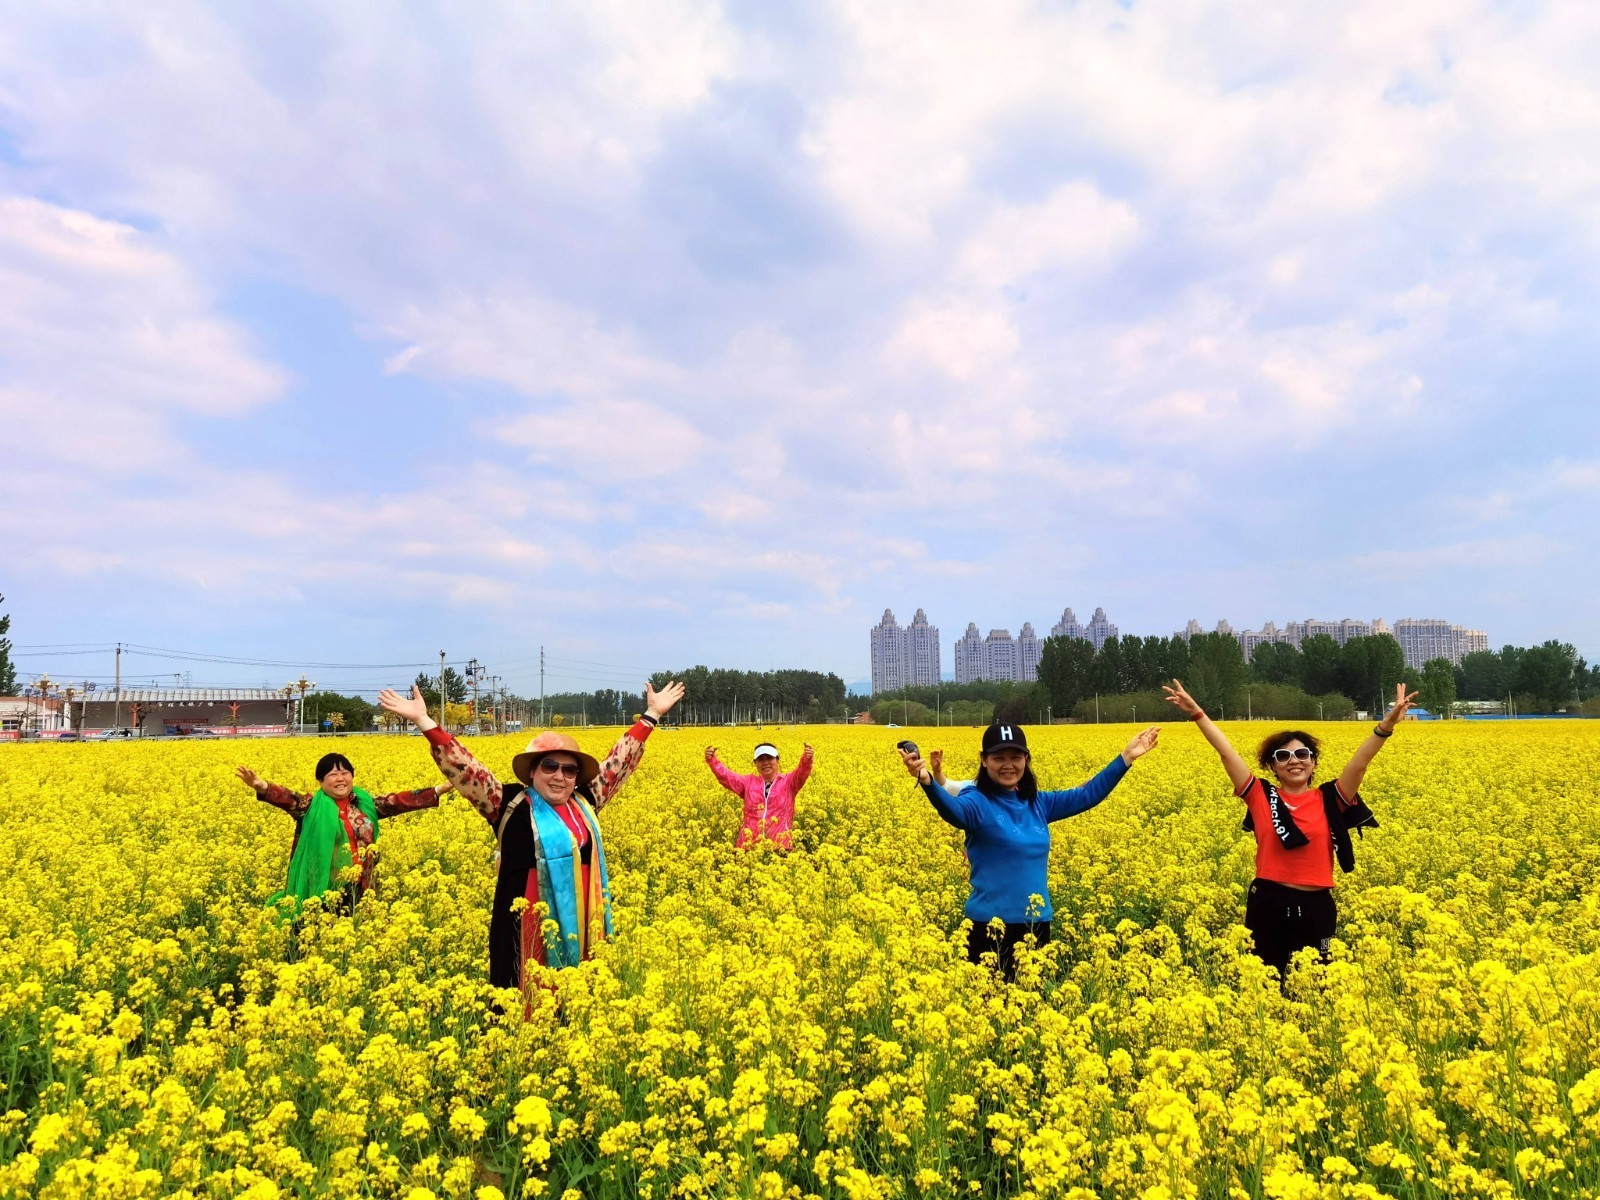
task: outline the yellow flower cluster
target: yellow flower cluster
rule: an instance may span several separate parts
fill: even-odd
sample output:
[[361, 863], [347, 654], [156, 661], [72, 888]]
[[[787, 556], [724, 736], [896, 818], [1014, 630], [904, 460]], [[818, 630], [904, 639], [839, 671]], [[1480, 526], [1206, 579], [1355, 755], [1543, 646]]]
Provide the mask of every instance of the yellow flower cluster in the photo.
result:
[[[1405, 726], [1374, 763], [1363, 792], [1383, 825], [1359, 841], [1357, 873], [1341, 879], [1334, 962], [1298, 968], [1286, 993], [1247, 950], [1241, 915], [1254, 852], [1216, 757], [1189, 725], [1177, 724], [1100, 808], [1054, 827], [1055, 938], [1008, 987], [964, 961], [960, 913], [968, 889], [959, 835], [941, 823], [900, 766], [887, 729], [764, 729], [791, 765], [810, 740], [818, 768], [799, 801], [794, 852], [735, 851], [740, 806], [705, 770], [702, 734], [664, 729], [651, 739], [640, 771], [602, 816], [619, 934], [592, 963], [541, 976], [530, 1006], [485, 985], [493, 839], [462, 800], [384, 823], [377, 885], [349, 919], [314, 911], [296, 930], [261, 909], [285, 876], [292, 824], [231, 778], [235, 762], [303, 788], [316, 755], [341, 748], [371, 791], [420, 786], [437, 778], [421, 739], [0, 747], [0, 1195], [31, 1197], [624, 1197], [1227, 1197], [1594, 1197], [1600, 1194], [1600, 848], [1591, 816], [1600, 790], [1600, 725], [1535, 722]], [[1127, 727], [1030, 729], [1044, 786], [1081, 783], [1125, 744]], [[976, 769], [977, 730], [919, 735], [947, 750], [956, 776]], [[1324, 762], [1337, 770], [1366, 730], [1328, 724]], [[485, 764], [504, 770], [522, 739], [472, 741]], [[579, 732], [585, 750], [603, 755], [617, 731]], [[1226, 729], [1247, 751], [1267, 728], [1239, 723]]]

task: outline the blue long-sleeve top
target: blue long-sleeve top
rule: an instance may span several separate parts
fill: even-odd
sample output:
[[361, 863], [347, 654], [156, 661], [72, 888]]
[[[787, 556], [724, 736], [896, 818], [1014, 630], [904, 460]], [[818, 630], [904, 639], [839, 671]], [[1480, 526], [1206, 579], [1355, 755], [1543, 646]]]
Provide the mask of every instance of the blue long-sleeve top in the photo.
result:
[[[1119, 754], [1091, 780], [1077, 788], [1039, 792], [1032, 802], [1022, 799], [1015, 790], [989, 797], [971, 784], [954, 796], [932, 781], [922, 786], [943, 821], [964, 831], [970, 870], [971, 891], [964, 914], [977, 924], [998, 918], [1007, 923], [1048, 922], [1054, 916], [1047, 880], [1051, 823], [1086, 811], [1105, 799], [1130, 769]], [[1029, 912], [1029, 900], [1035, 894], [1043, 899], [1043, 911]]]

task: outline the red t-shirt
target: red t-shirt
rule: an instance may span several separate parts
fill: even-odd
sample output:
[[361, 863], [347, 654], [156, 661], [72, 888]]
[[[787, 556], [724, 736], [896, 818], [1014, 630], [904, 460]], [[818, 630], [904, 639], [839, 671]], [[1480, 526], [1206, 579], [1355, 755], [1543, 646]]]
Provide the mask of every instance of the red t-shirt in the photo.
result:
[[1285, 884], [1314, 888], [1334, 888], [1334, 850], [1322, 796], [1318, 788], [1295, 795], [1279, 790], [1280, 800], [1287, 806], [1295, 824], [1308, 839], [1307, 844], [1293, 849], [1285, 848], [1274, 829], [1264, 782], [1258, 778], [1253, 778], [1240, 793], [1252, 817], [1257, 845], [1255, 874], [1258, 878]]

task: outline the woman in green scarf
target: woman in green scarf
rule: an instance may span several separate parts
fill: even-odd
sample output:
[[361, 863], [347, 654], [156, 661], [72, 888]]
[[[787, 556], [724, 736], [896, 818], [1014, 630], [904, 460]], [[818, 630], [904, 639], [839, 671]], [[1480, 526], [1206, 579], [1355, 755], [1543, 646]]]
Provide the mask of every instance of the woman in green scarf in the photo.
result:
[[[292, 914], [297, 915], [306, 900], [335, 890], [342, 893], [330, 907], [347, 914], [374, 879], [379, 820], [438, 806], [439, 797], [453, 790], [453, 784], [374, 796], [354, 784], [354, 767], [343, 754], [331, 753], [323, 756], [316, 765], [317, 792], [301, 794], [260, 778], [249, 767], [239, 766], [236, 775], [266, 802], [287, 812], [297, 821], [286, 887], [268, 900], [268, 907], [276, 907], [287, 897], [293, 898]], [[360, 877], [347, 881], [345, 873], [358, 858], [360, 862]]]

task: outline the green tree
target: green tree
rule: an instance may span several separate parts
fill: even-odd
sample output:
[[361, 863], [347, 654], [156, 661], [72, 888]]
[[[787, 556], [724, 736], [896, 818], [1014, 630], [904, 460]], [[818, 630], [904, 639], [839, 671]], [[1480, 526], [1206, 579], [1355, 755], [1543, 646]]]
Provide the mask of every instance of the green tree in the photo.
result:
[[1464, 655], [1455, 670], [1457, 697], [1469, 700], [1503, 700], [1514, 687], [1514, 680], [1506, 680], [1501, 655], [1494, 651], [1474, 651]]
[[1022, 725], [1031, 722], [1033, 714], [1028, 694], [1018, 693], [1002, 701], [995, 706], [993, 713], [993, 721]]
[[1051, 637], [1044, 640], [1038, 672], [1039, 681], [1046, 689], [1050, 698], [1049, 702], [1057, 714], [1064, 715], [1072, 713], [1076, 704], [1094, 691], [1094, 670], [1095, 652], [1092, 643], [1082, 638]]
[[[0, 695], [9, 696], [16, 692], [16, 678], [14, 665], [11, 661], [10, 654], [12, 644], [6, 635], [9, 631], [11, 620], [9, 614], [2, 614], [0, 618]], [[0, 594], [0, 604], [4, 603], [4, 596]]]
[[1548, 712], [1561, 711], [1573, 704], [1575, 697], [1574, 677], [1577, 657], [1575, 648], [1569, 644], [1549, 640], [1536, 647], [1527, 648], [1519, 653], [1516, 691], [1534, 698], [1536, 710]]
[[1207, 713], [1221, 718], [1231, 708], [1236, 716], [1243, 713], [1236, 701], [1248, 676], [1240, 644], [1231, 634], [1213, 632], [1196, 635], [1190, 639], [1189, 671], [1183, 681], [1188, 691]]
[[1391, 634], [1376, 635], [1352, 638], [1340, 649], [1337, 690], [1349, 697], [1361, 708], [1376, 706], [1380, 710], [1385, 707], [1385, 697], [1391, 697], [1396, 683], [1401, 681], [1405, 667], [1403, 649]]
[[1442, 718], [1447, 718], [1452, 715], [1456, 701], [1456, 679], [1454, 667], [1447, 659], [1435, 658], [1424, 663], [1419, 688], [1419, 701], [1422, 707]]
[[336, 692], [329, 691], [313, 693], [306, 698], [308, 721], [318, 724], [324, 719], [340, 718], [334, 724], [348, 730], [366, 730], [372, 728], [372, 717], [377, 707], [359, 696], [346, 696]]
[[1327, 634], [1317, 634], [1305, 639], [1301, 645], [1301, 671], [1300, 686], [1307, 692], [1314, 695], [1340, 690], [1340, 647], [1336, 640]]
[[871, 709], [873, 723], [879, 725], [918, 726], [933, 726], [935, 722], [935, 715], [933, 710], [922, 704], [903, 700], [879, 700]]
[[1250, 663], [1251, 677], [1264, 683], [1277, 684], [1300, 685], [1303, 677], [1303, 656], [1298, 648], [1287, 642], [1264, 643], [1256, 647]]
[[1122, 638], [1116, 636], [1106, 638], [1095, 657], [1092, 677], [1094, 685], [1094, 691], [1102, 695], [1117, 695], [1126, 691], [1123, 667]]

